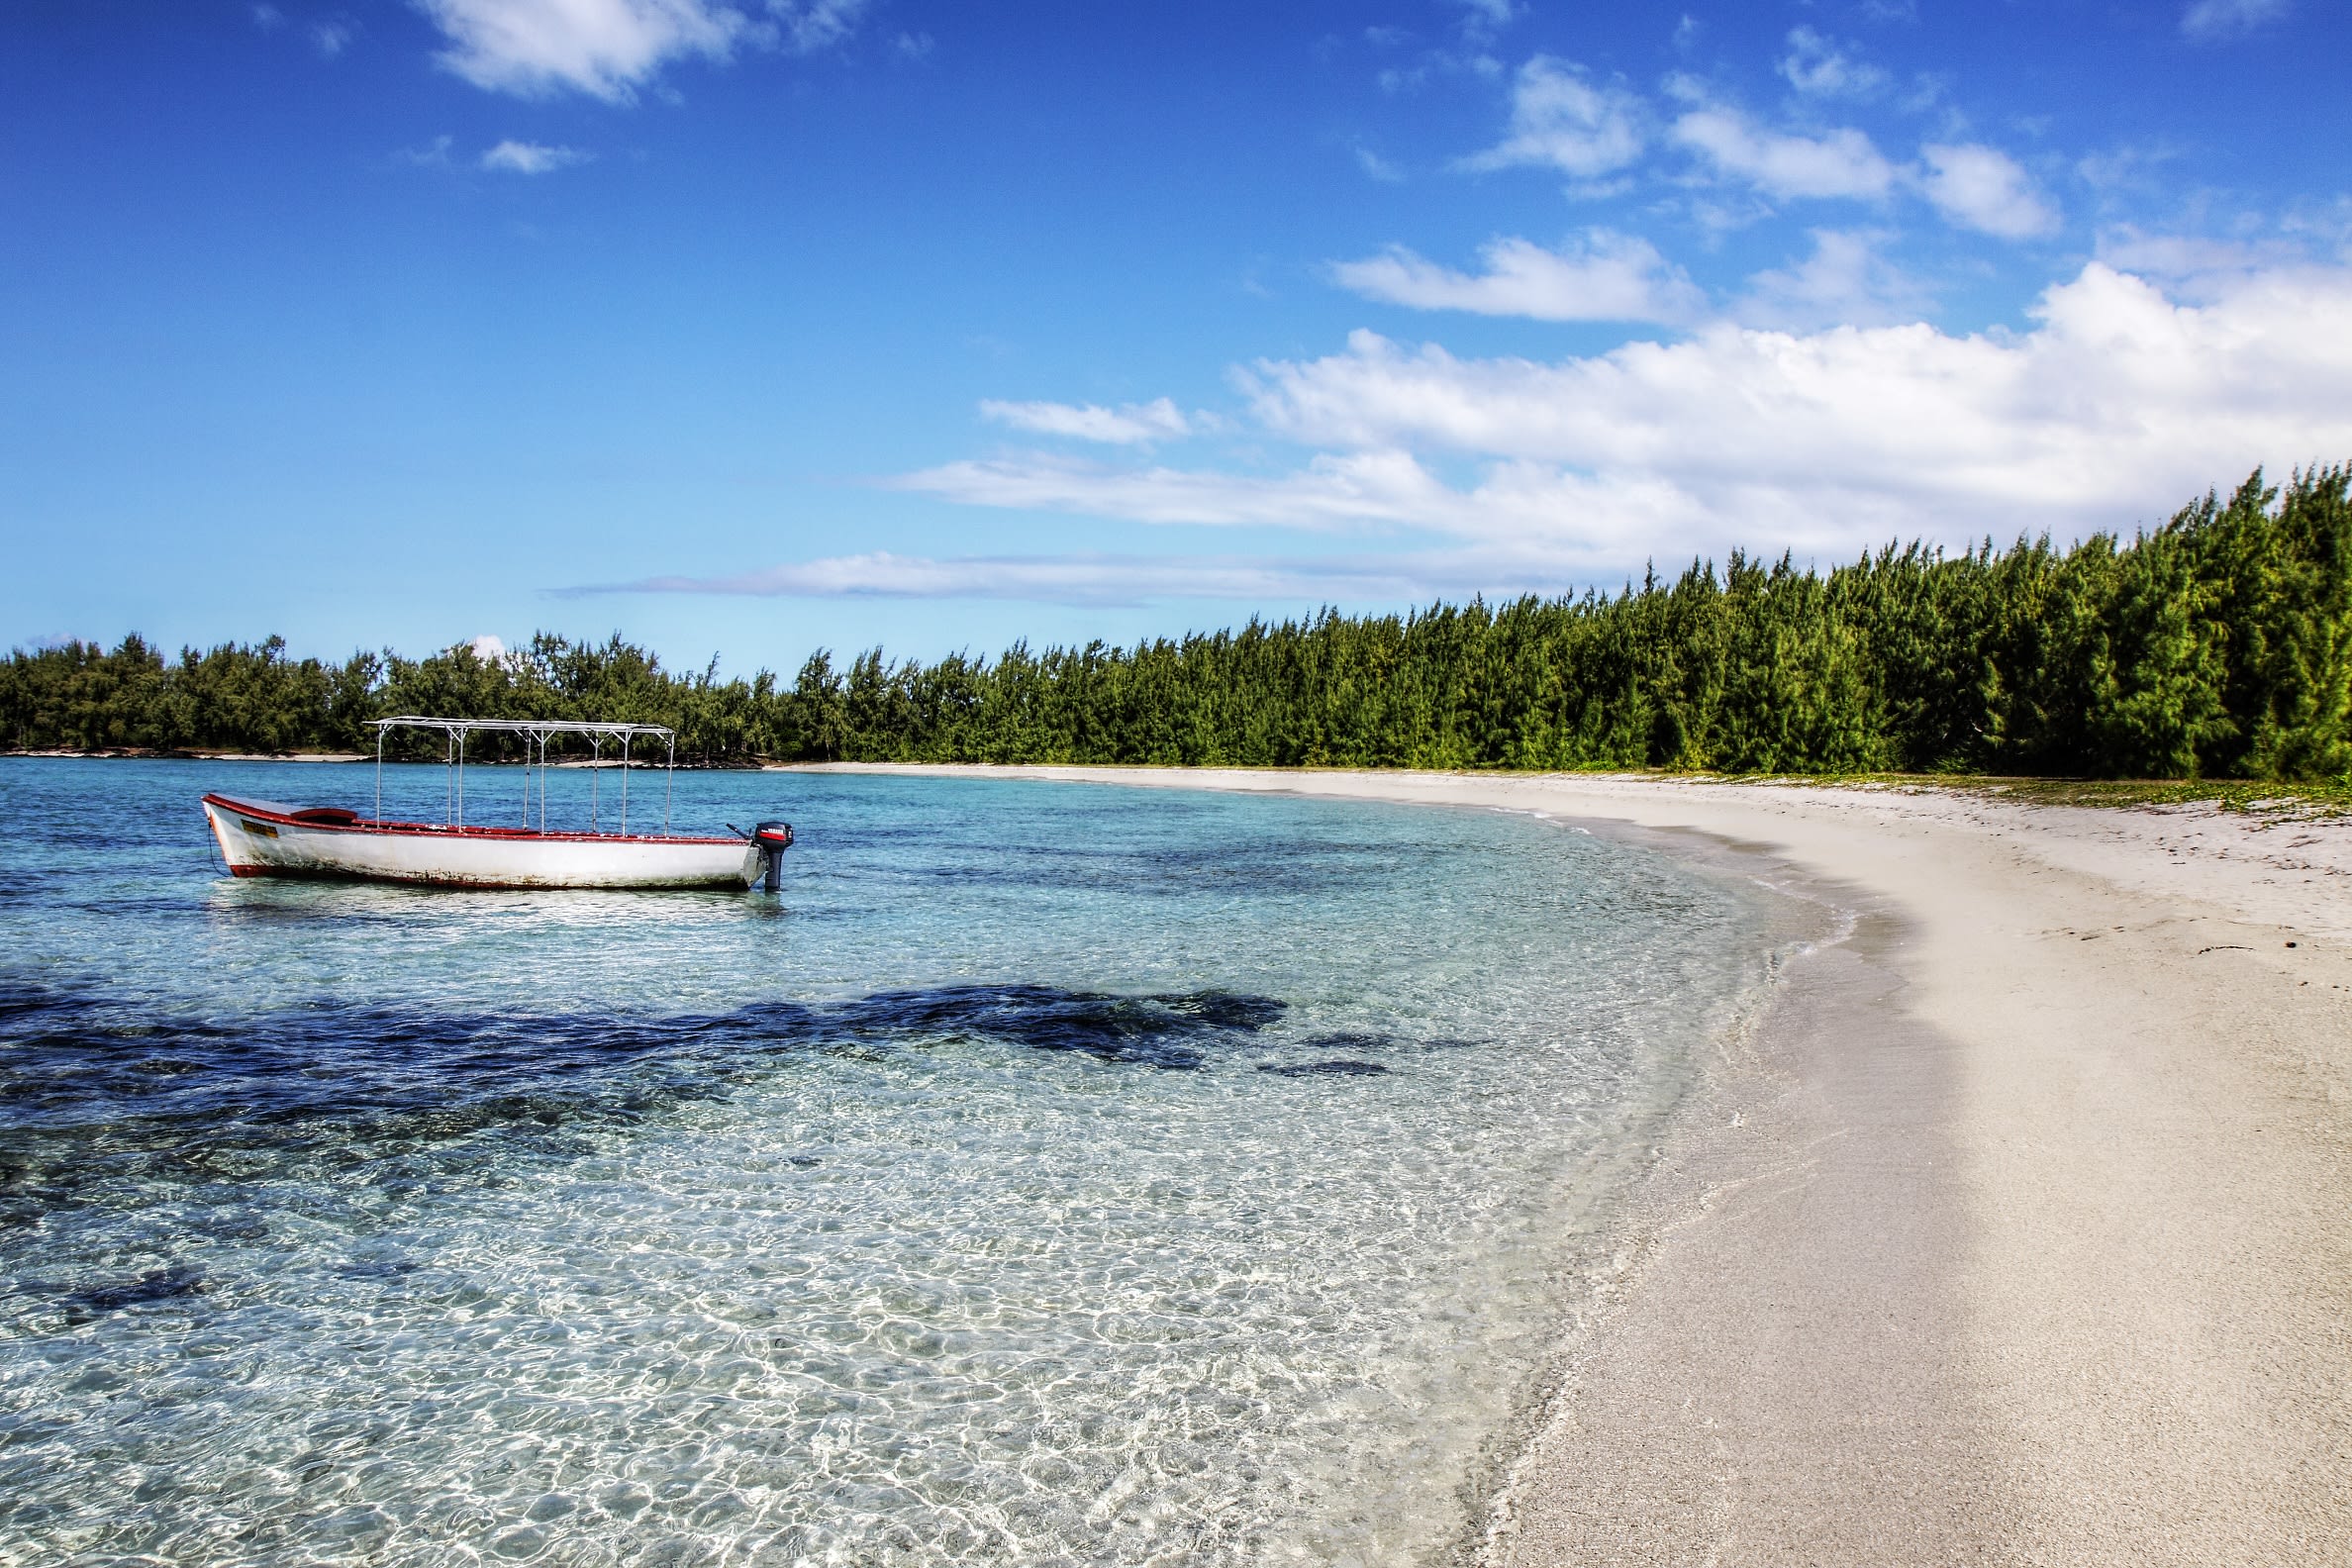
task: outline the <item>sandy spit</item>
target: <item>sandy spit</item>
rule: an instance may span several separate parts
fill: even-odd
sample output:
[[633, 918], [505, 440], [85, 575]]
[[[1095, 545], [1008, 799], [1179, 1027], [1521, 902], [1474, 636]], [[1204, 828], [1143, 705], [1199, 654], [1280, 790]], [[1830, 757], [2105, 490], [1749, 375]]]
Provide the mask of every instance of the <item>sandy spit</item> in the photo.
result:
[[1725, 1049], [1630, 1202], [1615, 1276], [1579, 1310], [1545, 1419], [1492, 1499], [1476, 1554], [1495, 1568], [1560, 1563], [2078, 1564], [2352, 1564], [2352, 825], [2255, 821], [2200, 806], [2137, 811], [2033, 807], [1933, 790], [1818, 788], [1596, 776], [1029, 768], [914, 770], [1330, 796], [1531, 811], [1632, 833], [1826, 902], [1843, 933], [1791, 963], [1755, 1030]]

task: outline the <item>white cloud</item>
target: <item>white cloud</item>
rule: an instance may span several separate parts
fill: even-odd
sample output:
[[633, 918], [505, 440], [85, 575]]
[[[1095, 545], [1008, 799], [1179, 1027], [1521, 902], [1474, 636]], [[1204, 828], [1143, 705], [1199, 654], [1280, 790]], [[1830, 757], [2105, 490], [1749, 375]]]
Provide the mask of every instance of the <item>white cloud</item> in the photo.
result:
[[485, 634], [471, 638], [467, 645], [476, 658], [484, 662], [494, 662], [504, 658], [509, 650], [503, 640], [497, 635]]
[[1313, 361], [1260, 361], [1246, 379], [1258, 420], [1270, 430], [1318, 447], [1426, 447], [1592, 466], [1669, 464], [1680, 470], [1772, 473], [1792, 482], [1813, 471], [1902, 486], [1909, 472], [1967, 471], [1985, 496], [2097, 496], [2152, 458], [2169, 471], [2231, 467], [2352, 449], [2352, 270], [2262, 273], [2205, 308], [2177, 305], [2150, 283], [2093, 262], [2073, 281], [2045, 291], [2026, 334], [1951, 337], [1923, 324], [1792, 335], [1715, 326], [1679, 344], [1630, 343], [1605, 354], [1548, 364], [1513, 358], [1462, 361], [1431, 345], [1412, 354], [1368, 332], [1353, 335], [1347, 352]]
[[1846, 127], [1816, 137], [1769, 131], [1728, 107], [1711, 106], [1685, 113], [1673, 124], [1672, 139], [1704, 155], [1720, 173], [1742, 179], [1772, 195], [1785, 198], [1876, 198], [1886, 195], [1898, 172], [1862, 132]]
[[2286, 16], [2291, 9], [2290, 0], [2196, 0], [2182, 15], [2181, 30], [2188, 37], [2201, 40], [2215, 40], [2240, 36]]
[[636, 86], [673, 58], [694, 55], [725, 59], [751, 24], [741, 12], [711, 0], [417, 0], [453, 46], [439, 57], [445, 66], [479, 87], [536, 96], [568, 87], [616, 102], [628, 99]]
[[589, 161], [594, 154], [579, 149], [507, 140], [501, 142], [481, 154], [478, 163], [484, 170], [532, 175], [543, 173]]
[[1930, 145], [1920, 148], [1928, 170], [1920, 183], [1929, 200], [1952, 221], [2000, 238], [2022, 239], [2048, 234], [2058, 227], [2058, 214], [2019, 165], [1998, 149], [1980, 145]]
[[1145, 404], [1130, 404], [1115, 409], [1092, 405], [985, 400], [979, 405], [983, 416], [1032, 432], [1106, 443], [1137, 444], [1190, 435], [1191, 424], [1171, 400], [1164, 397]]
[[[1315, 452], [1302, 466], [1274, 474], [1098, 466], [1038, 458], [952, 463], [894, 481], [900, 487], [984, 506], [1061, 511], [1147, 523], [1432, 530], [1495, 551], [1546, 550], [1559, 570], [1610, 573], [1740, 543], [1834, 558], [1898, 537], [1949, 541], [2142, 524], [2254, 467], [2352, 458], [2352, 268], [2275, 270], [2241, 278], [2206, 306], [2182, 305], [2142, 279], [2094, 263], [2041, 297], [2028, 332], [1952, 337], [1924, 324], [1791, 334], [1716, 325], [1675, 344], [1641, 343], [1550, 363], [1514, 358], [1466, 359], [1358, 332], [1343, 352], [1312, 361], [1260, 361], [1241, 377], [1258, 425]], [[1466, 460], [1477, 470], [1469, 484], [1447, 482], [1441, 465]]]
[[1884, 256], [1882, 246], [1895, 237], [1885, 231], [1814, 230], [1813, 253], [1792, 267], [1757, 272], [1734, 313], [1744, 325], [1803, 331], [1839, 325], [1884, 326], [1921, 319], [1929, 302], [1925, 289]]
[[1644, 149], [1641, 101], [1618, 83], [1594, 84], [1582, 67], [1539, 54], [1522, 65], [1515, 82], [1510, 130], [1503, 144], [1462, 161], [1464, 167], [1479, 170], [1520, 165], [1549, 165], [1582, 179], [1594, 179], [1632, 164]]
[[1369, 177], [1385, 183], [1401, 183], [1407, 178], [1402, 168], [1369, 148], [1358, 145], [1353, 149], [1355, 158], [1363, 172]]
[[1333, 265], [1333, 275], [1341, 285], [1367, 297], [1422, 309], [1441, 309], [1553, 321], [1622, 321], [1680, 323], [1697, 319], [1707, 308], [1704, 295], [1645, 240], [1596, 228], [1560, 251], [1550, 250], [1518, 238], [1496, 240], [1481, 249], [1485, 271], [1472, 275], [1445, 268], [1400, 246], [1377, 256]]
[[869, 0], [768, 0], [756, 15], [724, 0], [414, 0], [451, 43], [439, 58], [448, 69], [483, 88], [537, 97], [568, 88], [620, 103], [672, 60], [690, 57], [728, 59], [739, 45], [810, 53], [835, 46], [849, 35]]
[[1788, 51], [1778, 63], [1778, 71], [1798, 91], [1808, 95], [1828, 98], [1869, 98], [1885, 90], [1891, 80], [1883, 68], [1855, 59], [1845, 47], [1811, 28], [1801, 25], [1788, 35]]

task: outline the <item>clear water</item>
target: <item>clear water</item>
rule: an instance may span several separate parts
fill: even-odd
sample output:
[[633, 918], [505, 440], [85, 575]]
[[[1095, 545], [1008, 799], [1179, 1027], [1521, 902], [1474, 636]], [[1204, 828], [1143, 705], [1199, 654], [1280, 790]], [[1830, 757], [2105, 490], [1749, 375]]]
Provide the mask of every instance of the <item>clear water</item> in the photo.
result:
[[[799, 829], [782, 896], [460, 893], [228, 880], [194, 803], [205, 788], [305, 803], [370, 804], [367, 767], [2, 759], [0, 783], [0, 1561], [234, 1563], [1415, 1563], [1454, 1552], [1531, 1389], [1592, 1223], [1757, 966], [1759, 908], [1656, 856], [1521, 816], [1018, 782], [799, 775], [680, 775], [680, 830], [783, 816]], [[390, 806], [439, 817], [440, 769], [391, 769]], [[518, 773], [473, 772], [471, 820], [496, 820]], [[585, 781], [559, 774], [552, 818], [584, 805]]]

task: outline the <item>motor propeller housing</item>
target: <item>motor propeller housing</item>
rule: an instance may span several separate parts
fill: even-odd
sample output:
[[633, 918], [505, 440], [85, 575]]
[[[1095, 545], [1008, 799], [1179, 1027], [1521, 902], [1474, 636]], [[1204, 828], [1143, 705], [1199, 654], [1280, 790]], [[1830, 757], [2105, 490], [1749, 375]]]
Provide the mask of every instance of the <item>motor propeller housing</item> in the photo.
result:
[[782, 854], [794, 841], [793, 830], [789, 824], [781, 821], [763, 821], [756, 825], [750, 836], [751, 841], [760, 853], [762, 862], [762, 890], [771, 894], [779, 891]]

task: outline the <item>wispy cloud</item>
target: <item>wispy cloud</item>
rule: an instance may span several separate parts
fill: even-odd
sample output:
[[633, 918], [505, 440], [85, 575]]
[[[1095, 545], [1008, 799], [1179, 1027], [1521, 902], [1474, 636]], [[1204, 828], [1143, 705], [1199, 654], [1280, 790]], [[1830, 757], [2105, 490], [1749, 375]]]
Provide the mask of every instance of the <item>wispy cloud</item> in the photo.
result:
[[1498, 28], [1508, 25], [1519, 12], [1514, 0], [1453, 0], [1465, 12], [1466, 20], [1485, 27]]
[[[794, 53], [816, 53], [834, 47], [849, 37], [863, 12], [868, 9], [871, 0], [767, 0], [766, 8], [780, 36], [781, 45]], [[929, 48], [929, 35], [924, 36], [924, 49]]]
[[1167, 467], [1132, 469], [1037, 454], [1007, 458], [951, 462], [887, 481], [891, 488], [926, 493], [966, 504], [1115, 517], [1141, 523], [1341, 531], [1369, 524], [1423, 526], [1458, 500], [1411, 454], [1400, 450], [1319, 454], [1298, 471], [1273, 477]]
[[1920, 186], [1930, 201], [1952, 222], [2001, 238], [2023, 239], [2047, 234], [2058, 228], [2059, 214], [2021, 167], [2001, 150], [1981, 145], [1930, 145], [1920, 148], [1927, 169]]
[[1700, 154], [1721, 175], [1741, 180], [1772, 196], [1783, 198], [1880, 198], [1895, 185], [1898, 170], [1860, 130], [1842, 127], [1817, 136], [1774, 131], [1761, 126], [1735, 109], [1714, 105], [1688, 111], [1674, 122], [1672, 140]]
[[2089, 153], [2075, 160], [2074, 173], [2108, 201], [2124, 193], [2145, 194], [2159, 190], [2164, 183], [2162, 170], [2181, 156], [2180, 148], [2165, 145], [2123, 144]]
[[594, 153], [565, 147], [542, 145], [510, 140], [501, 142], [481, 154], [478, 164], [483, 170], [533, 175], [545, 173], [591, 160]]
[[1187, 436], [1192, 425], [1173, 401], [1165, 397], [1142, 404], [1129, 404], [1116, 409], [1097, 405], [983, 400], [979, 409], [986, 418], [1036, 433], [1112, 444], [1140, 444]]
[[1787, 50], [1777, 64], [1779, 72], [1800, 93], [1822, 98], [1871, 98], [1890, 86], [1890, 77], [1884, 69], [1859, 59], [1848, 47], [1809, 27], [1799, 26], [1788, 35]]
[[1452, 0], [1462, 11], [1460, 28], [1465, 44], [1475, 49], [1491, 46], [1502, 31], [1512, 23], [1520, 12], [1514, 0]]
[[2102, 233], [2096, 250], [2101, 261], [2117, 268], [2165, 279], [2177, 279], [2219, 272], [2243, 272], [2266, 264], [2275, 265], [2284, 259], [2279, 245], [2258, 246], [2235, 241], [2216, 240], [2208, 237], [2149, 234], [2129, 225]]
[[2213, 41], [2239, 37], [2287, 16], [2291, 9], [2290, 0], [2197, 0], [2182, 14], [2181, 29], [2185, 36], [2202, 41]]
[[805, 54], [835, 47], [849, 36], [869, 0], [771, 0], [754, 11], [719, 0], [414, 0], [450, 43], [440, 58], [444, 66], [479, 87], [534, 97], [569, 90], [623, 103], [667, 64], [685, 58], [727, 59], [739, 48], [774, 49]]
[[[1729, 102], [1705, 78], [1679, 72], [1666, 78], [1665, 94], [1683, 105], [1664, 130], [1662, 144], [1692, 155], [1697, 181], [1751, 193], [1750, 209], [1735, 224], [1771, 215], [1770, 201], [1826, 200], [1884, 201], [1900, 192], [1922, 196], [1953, 224], [2003, 238], [2021, 239], [2049, 234], [2059, 227], [2058, 208], [2027, 171], [2006, 152], [1980, 143], [1928, 144], [1913, 162], [1891, 159], [1861, 128], [1774, 125]], [[1502, 144], [1460, 161], [1471, 171], [1527, 163], [1553, 166], [1580, 178], [1571, 195], [1617, 194], [1631, 185], [1626, 175], [1649, 154], [1653, 106], [1621, 84], [1597, 85], [1582, 68], [1538, 55], [1523, 66], [1514, 87], [1512, 133]], [[1820, 99], [1878, 97], [1892, 84], [1886, 73], [1857, 60], [1844, 47], [1810, 28], [1793, 29], [1779, 70], [1805, 96]], [[1423, 293], [1437, 286], [1436, 270], [1407, 253], [1351, 266], [1380, 267], [1394, 289], [1409, 272]], [[1736, 212], [1712, 199], [1693, 204], [1703, 222]], [[1537, 252], [1515, 257], [1522, 265], [1537, 262]]]
[[1472, 275], [1446, 268], [1399, 245], [1370, 258], [1334, 264], [1332, 276], [1344, 287], [1370, 298], [1417, 308], [1556, 321], [1618, 321], [1681, 324], [1698, 319], [1706, 310], [1705, 296], [1647, 241], [1596, 228], [1557, 251], [1515, 238], [1495, 240], [1481, 249], [1484, 270]]
[[393, 163], [423, 168], [447, 168], [450, 164], [454, 138], [448, 135], [442, 135], [419, 146], [397, 149], [390, 155]]
[[1645, 149], [1642, 100], [1618, 82], [1594, 82], [1583, 66], [1537, 54], [1520, 67], [1514, 84], [1511, 122], [1504, 142], [1462, 161], [1472, 171], [1530, 165], [1553, 167], [1581, 179], [1593, 180], [1632, 165]]
[[809, 598], [992, 599], [1096, 606], [1130, 606], [1174, 600], [1218, 600], [1258, 604], [1393, 601], [1442, 593], [1561, 591], [1576, 581], [1557, 559], [1538, 552], [1455, 549], [1308, 557], [1083, 554], [932, 557], [877, 552], [783, 564], [747, 573], [716, 577], [668, 576], [628, 583], [556, 590], [563, 598], [613, 593], [704, 594]]
[[1926, 289], [1887, 258], [1883, 247], [1895, 238], [1886, 230], [1841, 231], [1813, 230], [1813, 250], [1806, 258], [1787, 268], [1765, 270], [1754, 275], [1733, 314], [1742, 324], [1793, 331], [1813, 331], [1838, 326], [1883, 326], [1922, 320], [1931, 301]]
[[[2280, 233], [2235, 240], [2193, 234], [2149, 233], [2127, 224], [2102, 231], [2095, 249], [2099, 259], [2109, 266], [2162, 280], [2176, 297], [2205, 303], [2219, 299], [2267, 274], [2293, 274], [2312, 265], [2311, 247], [2291, 235], [2292, 224], [2282, 224]], [[2331, 238], [2321, 247], [2342, 254], [2341, 238]]]
[[[321, 57], [331, 59], [340, 56], [361, 34], [360, 24], [353, 17], [339, 13], [310, 23], [300, 31]], [[275, 33], [288, 26], [292, 20], [280, 6], [263, 1], [249, 6], [248, 13], [254, 25], [265, 33]]]

